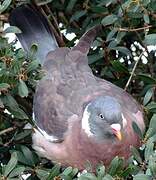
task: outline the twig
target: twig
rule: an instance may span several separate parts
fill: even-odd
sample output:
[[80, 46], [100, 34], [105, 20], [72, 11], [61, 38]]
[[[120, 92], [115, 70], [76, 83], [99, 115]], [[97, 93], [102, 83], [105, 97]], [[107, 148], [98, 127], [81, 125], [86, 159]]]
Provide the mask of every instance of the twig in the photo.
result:
[[16, 129], [16, 127], [11, 127], [6, 129], [5, 129], [1, 131], [0, 132], [0, 136], [4, 134], [12, 131]]
[[8, 22], [8, 16], [10, 15], [7, 14], [3, 14], [5, 15], [0, 15], [0, 21], [7, 22]]
[[133, 68], [130, 76], [125, 86], [124, 90], [126, 91], [131, 81], [137, 66], [143, 54], [143, 51], [140, 55]]
[[153, 27], [152, 25], [148, 25], [150, 26], [146, 26], [144, 27], [131, 29], [127, 28], [117, 28], [117, 31], [128, 32], [133, 32], [145, 30]]
[[47, 20], [49, 24], [49, 26], [52, 32], [53, 32], [57, 42], [58, 43], [60, 47], [64, 47], [65, 45], [62, 39], [59, 35], [52, 23], [51, 23], [47, 17], [47, 16], [43, 8], [41, 8], [41, 11], [43, 15], [44, 15]]

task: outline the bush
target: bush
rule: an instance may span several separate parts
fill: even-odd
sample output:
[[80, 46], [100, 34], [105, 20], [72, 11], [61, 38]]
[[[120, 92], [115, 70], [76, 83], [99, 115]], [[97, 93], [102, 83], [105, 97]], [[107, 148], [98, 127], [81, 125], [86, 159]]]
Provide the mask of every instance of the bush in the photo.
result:
[[[57, 40], [60, 46], [73, 46], [75, 41], [80, 38], [85, 31], [90, 27], [97, 24], [110, 25], [105, 30], [94, 42], [89, 54], [89, 64], [96, 75], [102, 78], [106, 79], [123, 88], [133, 95], [144, 106], [146, 121], [146, 131], [143, 136], [136, 124], [133, 124], [133, 128], [140, 136], [142, 140], [142, 146], [138, 149], [132, 147], [132, 154], [125, 169], [122, 157], [115, 157], [111, 163], [109, 168], [105, 169], [104, 165], [99, 165], [96, 170], [96, 173], [91, 172], [91, 166], [88, 162], [87, 172], [78, 173], [78, 169], [70, 167], [62, 168], [58, 165], [53, 165], [48, 160], [38, 157], [31, 146], [31, 135], [33, 132], [34, 123], [32, 120], [32, 102], [36, 84], [44, 75], [42, 69], [35, 56], [37, 50], [37, 46], [33, 45], [27, 55], [22, 49], [15, 49], [16, 41], [9, 43], [7, 38], [4, 35], [11, 32], [20, 33], [19, 29], [15, 27], [10, 27], [3, 31], [2, 27], [5, 21], [6, 23], [11, 10], [20, 4], [27, 2], [25, 1], [18, 1], [4, 0], [0, 5], [0, 22], [1, 26], [0, 49], [0, 163], [0, 173], [1, 179], [22, 179], [23, 175], [29, 175], [28, 179], [44, 179], [48, 180], [55, 179], [78, 179], [83, 180], [87, 179], [100, 180], [124, 179], [145, 180], [156, 179], [156, 153], [155, 149], [156, 133], [156, 115], [155, 90], [156, 80], [155, 69], [156, 65], [155, 60], [155, 47], [150, 51], [150, 45], [156, 45], [155, 23], [156, 15], [156, 5], [155, 1], [141, 0], [132, 1], [130, 0], [113, 0], [107, 1], [97, 0], [93, 1], [59, 0], [48, 0], [44, 1], [38, 0], [29, 2], [42, 9], [49, 18], [53, 26], [56, 30]], [[76, 37], [69, 41], [66, 35], [61, 35], [59, 30], [64, 30], [68, 33], [75, 33]], [[26, 128], [28, 123], [33, 127]], [[132, 73], [132, 79], [128, 81]]]

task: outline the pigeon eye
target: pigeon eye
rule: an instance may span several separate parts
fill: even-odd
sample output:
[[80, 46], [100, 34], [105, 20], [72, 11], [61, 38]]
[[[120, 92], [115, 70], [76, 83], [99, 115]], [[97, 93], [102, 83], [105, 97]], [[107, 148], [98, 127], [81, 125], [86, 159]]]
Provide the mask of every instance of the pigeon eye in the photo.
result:
[[99, 117], [102, 119], [104, 119], [104, 116], [101, 114], [99, 114]]

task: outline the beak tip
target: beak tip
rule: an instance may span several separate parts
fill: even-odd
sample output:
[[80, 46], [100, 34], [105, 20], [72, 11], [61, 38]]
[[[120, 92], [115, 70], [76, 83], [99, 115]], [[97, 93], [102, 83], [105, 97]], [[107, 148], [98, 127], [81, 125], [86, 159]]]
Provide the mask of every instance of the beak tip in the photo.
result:
[[122, 135], [120, 131], [116, 132], [115, 134], [119, 141], [120, 140], [121, 142], [122, 138]]

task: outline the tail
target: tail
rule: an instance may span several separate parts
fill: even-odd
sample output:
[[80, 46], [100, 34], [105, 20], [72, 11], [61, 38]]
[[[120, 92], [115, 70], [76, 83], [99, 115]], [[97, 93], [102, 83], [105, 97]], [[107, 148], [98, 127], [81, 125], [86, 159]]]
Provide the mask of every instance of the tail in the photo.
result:
[[88, 54], [90, 47], [96, 37], [99, 33], [100, 32], [102, 31], [102, 25], [99, 25], [95, 26], [87, 31], [80, 39], [77, 45], [72, 48], [72, 50], [78, 50], [85, 54]]
[[24, 50], [28, 52], [32, 44], [34, 44], [34, 43], [38, 45], [37, 57], [42, 65], [48, 52], [52, 50], [55, 50], [58, 46], [54, 36], [51, 30], [50, 29], [47, 19], [40, 13], [35, 9], [32, 7], [28, 5], [22, 5], [13, 10], [10, 16], [9, 20], [10, 24], [19, 28], [22, 32], [23, 33], [17, 34], [17, 38], [18, 38]]

